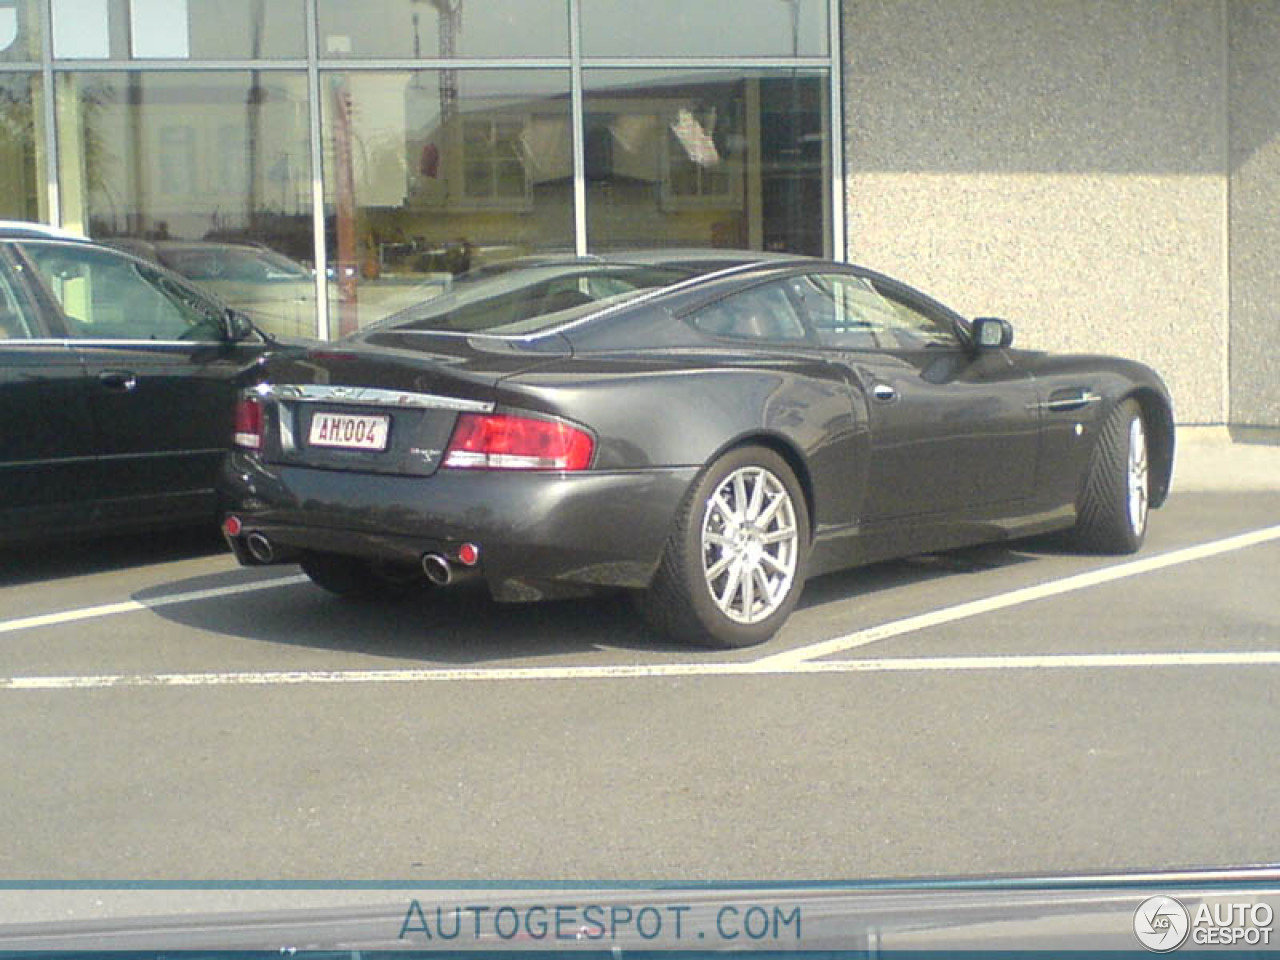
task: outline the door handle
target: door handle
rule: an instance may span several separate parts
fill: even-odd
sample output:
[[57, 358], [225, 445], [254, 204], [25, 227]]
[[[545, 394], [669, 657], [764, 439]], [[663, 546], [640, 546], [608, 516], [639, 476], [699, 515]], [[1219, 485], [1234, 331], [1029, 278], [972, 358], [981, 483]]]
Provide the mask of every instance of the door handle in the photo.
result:
[[887, 384], [877, 383], [872, 387], [872, 394], [874, 398], [879, 401], [886, 402], [891, 401], [897, 398], [897, 392], [893, 387]]
[[1043, 409], [1052, 412], [1068, 412], [1080, 409], [1098, 401], [1100, 397], [1088, 389], [1080, 388], [1072, 388], [1063, 390], [1054, 391], [1043, 405]]
[[106, 389], [122, 392], [132, 392], [137, 387], [137, 380], [135, 375], [132, 371], [122, 370], [107, 370], [99, 374], [99, 381]]

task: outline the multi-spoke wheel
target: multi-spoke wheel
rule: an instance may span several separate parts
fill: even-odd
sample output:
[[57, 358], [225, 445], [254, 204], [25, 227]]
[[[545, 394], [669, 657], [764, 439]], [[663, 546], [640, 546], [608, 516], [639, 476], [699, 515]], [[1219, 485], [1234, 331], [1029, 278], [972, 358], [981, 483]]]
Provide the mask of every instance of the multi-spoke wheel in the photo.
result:
[[1088, 550], [1107, 553], [1132, 553], [1140, 548], [1144, 540], [1148, 519], [1150, 488], [1147, 435], [1141, 409], [1136, 401], [1129, 399], [1117, 406], [1103, 426], [1094, 451], [1077, 506], [1077, 519], [1074, 534], [1077, 544]]
[[787, 597], [795, 576], [799, 547], [795, 504], [782, 480], [761, 466], [744, 466], [728, 475], [706, 502], [701, 531], [703, 574], [715, 604], [723, 614], [736, 623], [753, 624], [770, 617]]
[[809, 533], [807, 507], [795, 475], [780, 456], [765, 448], [749, 447], [732, 451], [709, 467], [694, 486], [679, 513], [659, 571], [644, 601], [648, 620], [664, 632], [679, 639], [719, 647], [739, 647], [761, 642], [775, 633], [792, 610], [803, 585]]

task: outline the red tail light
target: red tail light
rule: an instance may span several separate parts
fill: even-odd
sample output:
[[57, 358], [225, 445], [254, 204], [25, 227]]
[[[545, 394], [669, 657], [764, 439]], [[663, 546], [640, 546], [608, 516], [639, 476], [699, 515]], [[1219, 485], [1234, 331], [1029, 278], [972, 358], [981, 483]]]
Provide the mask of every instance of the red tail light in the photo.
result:
[[506, 415], [461, 414], [458, 419], [443, 462], [445, 467], [464, 468], [577, 471], [588, 468], [594, 449], [594, 440], [585, 431], [559, 422]]
[[251, 450], [261, 450], [263, 439], [263, 407], [261, 399], [254, 397], [241, 397], [236, 404], [234, 423], [234, 444], [238, 447]]

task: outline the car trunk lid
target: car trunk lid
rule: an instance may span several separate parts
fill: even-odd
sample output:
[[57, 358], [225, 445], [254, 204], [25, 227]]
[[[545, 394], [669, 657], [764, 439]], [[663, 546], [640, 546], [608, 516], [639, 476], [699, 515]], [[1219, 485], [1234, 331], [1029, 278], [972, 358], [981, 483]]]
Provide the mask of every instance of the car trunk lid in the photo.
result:
[[438, 468], [460, 413], [493, 411], [498, 381], [572, 355], [567, 343], [560, 337], [543, 337], [534, 345], [511, 340], [391, 330], [297, 354], [282, 355], [269, 361], [264, 384], [257, 391], [267, 408], [261, 454], [267, 462], [344, 471], [429, 476]]

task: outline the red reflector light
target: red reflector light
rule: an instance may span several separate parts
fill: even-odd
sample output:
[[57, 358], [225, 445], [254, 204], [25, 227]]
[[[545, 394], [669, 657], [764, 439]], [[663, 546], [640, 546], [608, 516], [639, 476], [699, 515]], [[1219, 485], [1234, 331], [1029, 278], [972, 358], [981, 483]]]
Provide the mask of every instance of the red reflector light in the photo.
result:
[[263, 417], [263, 403], [258, 397], [241, 397], [236, 403], [234, 423], [234, 444], [238, 447], [255, 451], [262, 449]]
[[223, 529], [226, 535], [232, 537], [238, 537], [241, 533], [243, 528], [241, 520], [236, 516], [230, 515], [224, 520]]
[[479, 549], [474, 543], [463, 543], [458, 551], [458, 559], [461, 564], [469, 567], [473, 566], [478, 562], [479, 556]]
[[560, 422], [508, 415], [460, 414], [444, 459], [444, 466], [458, 468], [577, 471], [587, 469], [595, 446], [592, 437], [584, 431]]

